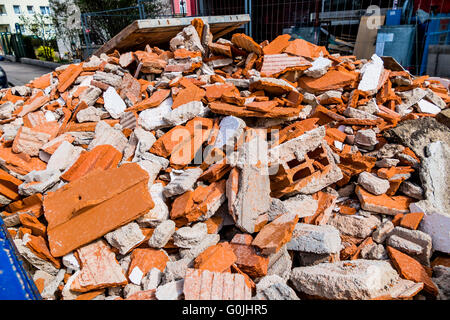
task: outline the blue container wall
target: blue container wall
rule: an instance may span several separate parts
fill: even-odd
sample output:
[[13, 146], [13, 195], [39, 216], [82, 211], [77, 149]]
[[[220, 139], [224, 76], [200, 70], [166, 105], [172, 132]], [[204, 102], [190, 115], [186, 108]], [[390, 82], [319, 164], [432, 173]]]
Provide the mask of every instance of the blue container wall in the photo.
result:
[[2, 219], [0, 217], [0, 300], [34, 300], [41, 299], [40, 295], [33, 281], [23, 267], [23, 263], [17, 250], [6, 228]]

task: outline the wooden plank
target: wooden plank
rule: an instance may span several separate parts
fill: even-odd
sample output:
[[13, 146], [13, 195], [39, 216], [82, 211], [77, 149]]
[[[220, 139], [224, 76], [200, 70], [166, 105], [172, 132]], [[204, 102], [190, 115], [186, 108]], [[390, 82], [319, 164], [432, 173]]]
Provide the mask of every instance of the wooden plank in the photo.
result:
[[[184, 18], [153, 19], [137, 20], [125, 28], [118, 34], [106, 43], [93, 54], [98, 56], [102, 53], [110, 53], [117, 49], [118, 51], [123, 52], [133, 50], [144, 49], [146, 44], [155, 45], [159, 45], [167, 43], [181, 31], [184, 27], [188, 26], [195, 17], [182, 17]], [[198, 17], [210, 25], [210, 29], [215, 39], [227, 33], [232, 31], [249, 22], [250, 18], [248, 14], [243, 15], [213, 16]]]
[[374, 28], [369, 30], [368, 23], [368, 19], [380, 19], [381, 25], [385, 24], [384, 23], [385, 17], [384, 15], [381, 16], [362, 16], [360, 22], [358, 32], [354, 49], [353, 54], [359, 59], [370, 59], [375, 52], [377, 33], [378, 29]]

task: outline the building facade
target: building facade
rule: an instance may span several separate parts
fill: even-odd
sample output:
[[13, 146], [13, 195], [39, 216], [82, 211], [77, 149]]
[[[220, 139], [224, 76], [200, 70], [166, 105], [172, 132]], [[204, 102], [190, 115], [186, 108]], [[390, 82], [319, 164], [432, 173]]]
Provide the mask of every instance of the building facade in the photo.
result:
[[20, 19], [20, 15], [32, 15], [36, 13], [40, 13], [46, 15], [50, 14], [49, 0], [0, 0], [0, 32], [16, 32], [16, 24], [19, 24], [21, 29], [22, 33], [27, 34], [27, 29], [26, 31]]

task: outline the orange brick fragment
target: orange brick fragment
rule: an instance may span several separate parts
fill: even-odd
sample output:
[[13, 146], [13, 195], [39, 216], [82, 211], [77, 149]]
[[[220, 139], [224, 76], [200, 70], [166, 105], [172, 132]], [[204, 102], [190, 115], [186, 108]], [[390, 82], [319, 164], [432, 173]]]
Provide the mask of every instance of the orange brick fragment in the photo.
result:
[[[25, 234], [27, 234], [31, 235], [32, 233], [31, 229], [23, 227], [20, 227], [17, 234], [18, 234], [19, 238], [22, 239]], [[14, 235], [13, 239], [15, 237]]]
[[406, 228], [414, 230], [416, 230], [424, 216], [424, 212], [413, 212], [415, 213], [410, 213], [403, 216], [400, 222], [400, 226]]
[[320, 56], [321, 52], [324, 56], [329, 54], [328, 53], [324, 47], [317, 46], [309, 42], [302, 39], [296, 39], [289, 43], [289, 44], [284, 51], [285, 52], [294, 55], [301, 56], [309, 58], [314, 59]]
[[223, 242], [216, 245], [209, 247], [204, 251], [196, 258], [194, 262], [194, 266], [196, 269], [213, 271], [214, 272], [225, 272], [232, 264], [236, 262], [237, 258], [232, 248], [228, 242]]
[[[113, 168], [106, 170], [95, 169], [86, 175], [62, 187], [54, 192], [48, 192], [43, 203], [45, 217], [48, 222], [48, 239], [52, 255], [56, 257], [62, 256], [104, 235], [109, 232], [134, 220], [148, 212], [154, 205], [148, 190], [148, 173], [135, 163], [127, 163], [118, 168]], [[80, 231], [74, 234], [74, 230]]]
[[284, 34], [278, 36], [271, 42], [266, 46], [263, 49], [264, 55], [278, 54], [282, 52], [287, 48], [289, 44], [289, 39], [292, 37], [288, 34]]
[[213, 272], [206, 270], [188, 269], [186, 273], [183, 291], [186, 300], [250, 300], [252, 293], [250, 288], [246, 283], [244, 276], [240, 274]]
[[242, 48], [248, 52], [253, 52], [257, 54], [258, 55], [262, 55], [263, 53], [261, 46], [255, 42], [252, 38], [242, 33], [235, 33], [237, 34], [233, 34], [232, 39], [231, 38], [232, 43], [238, 47]]
[[59, 81], [57, 88], [59, 92], [63, 92], [67, 90], [73, 83], [83, 70], [82, 66], [73, 64], [67, 67], [58, 77]]
[[51, 79], [52, 75], [53, 74], [49, 73], [37, 78], [30, 82], [30, 86], [33, 88], [44, 90], [46, 88], [51, 85]]
[[12, 212], [23, 211], [30, 212], [36, 217], [40, 217], [42, 214], [42, 194], [37, 193], [33, 195], [16, 201], [11, 203], [8, 205], [8, 209]]
[[411, 197], [403, 196], [394, 196], [390, 197], [385, 194], [375, 196], [366, 191], [358, 185], [355, 190], [355, 191], [361, 203], [362, 209], [366, 210], [386, 214], [394, 215], [400, 213], [409, 213], [409, 205], [412, 201]]
[[82, 177], [88, 173], [96, 169], [100, 169], [105, 170], [116, 167], [122, 158], [122, 154], [116, 149], [110, 145], [100, 145], [87, 152], [83, 152], [77, 160], [60, 178], [64, 180], [70, 182], [78, 179]]
[[243, 243], [240, 243], [239, 237], [242, 235], [236, 234], [231, 242], [231, 246], [237, 258], [236, 263], [240, 270], [241, 270], [253, 278], [262, 277], [267, 274], [269, 259], [258, 254], [257, 253], [255, 247], [250, 245], [252, 238], [249, 234], [249, 239]]
[[391, 222], [395, 225], [393, 226], [399, 226], [401, 221], [403, 218], [404, 214], [400, 213], [395, 215]]
[[356, 214], [357, 209], [349, 206], [341, 205], [340, 207], [339, 205], [340, 210], [339, 213], [345, 215], [352, 215]]
[[25, 175], [31, 171], [35, 170], [37, 171], [41, 170], [45, 170], [46, 166], [46, 163], [39, 159], [35, 157], [31, 157], [23, 153], [19, 154], [13, 153], [11, 148], [6, 148], [0, 145], [0, 157], [4, 162], [5, 167], [9, 170], [13, 171], [21, 175]]
[[165, 252], [161, 250], [150, 248], [140, 249], [142, 248], [137, 248], [132, 251], [131, 258], [131, 262], [128, 271], [128, 277], [133, 271], [135, 267], [139, 268], [144, 275], [148, 273], [152, 268], [156, 268], [163, 272], [169, 259], [169, 258]]
[[24, 116], [30, 112], [37, 110], [50, 101], [49, 96], [45, 95], [43, 91], [39, 91], [26, 101], [24, 105], [16, 110], [13, 114], [15, 114], [19, 117], [23, 117]]
[[121, 267], [117, 261], [114, 254], [104, 240], [98, 240], [78, 249], [77, 253], [81, 263], [81, 270], [72, 283], [70, 289], [76, 292], [87, 292], [104, 288], [122, 286], [127, 284], [128, 282], [123, 272]]
[[305, 217], [303, 218], [305, 223], [317, 225], [322, 225], [327, 223], [330, 216], [336, 200], [337, 196], [327, 192], [320, 191], [314, 194], [313, 193], [313, 198], [318, 201], [318, 207], [316, 211], [313, 216]]
[[425, 269], [418, 261], [411, 257], [387, 245], [387, 250], [389, 257], [397, 270], [401, 277], [416, 282], [423, 282], [425, 291], [435, 296], [438, 294], [438, 289], [431, 279], [427, 273]]
[[358, 79], [358, 73], [351, 71], [341, 67], [339, 67], [336, 69], [328, 71], [325, 75], [319, 78], [305, 77], [301, 77], [299, 81], [299, 86], [306, 90], [310, 92], [320, 92], [338, 89], [344, 87], [353, 85]]
[[194, 101], [201, 101], [205, 95], [205, 90], [202, 89], [194, 85], [181, 90], [180, 90], [174, 98], [173, 101], [172, 109], [175, 109], [180, 106], [187, 103]]
[[43, 238], [46, 234], [46, 229], [45, 225], [40, 222], [36, 217], [31, 214], [25, 213], [23, 213], [19, 215], [19, 217], [20, 223], [25, 227], [30, 229], [31, 231], [32, 229], [32, 234], [38, 236], [43, 236]]
[[155, 295], [156, 291], [155, 289], [150, 289], [152, 290], [139, 291], [133, 294], [132, 294], [125, 299], [123, 300], [157, 300]]
[[103, 293], [104, 293], [104, 290], [97, 290], [95, 291], [91, 291], [80, 295], [75, 298], [75, 300], [91, 300]]
[[29, 238], [30, 239], [26, 244], [37, 256], [52, 263], [57, 269], [61, 268], [61, 264], [59, 259], [54, 258], [51, 254], [45, 240], [42, 236], [38, 236], [30, 235]]
[[160, 105], [164, 100], [168, 98], [170, 94], [170, 90], [164, 89], [158, 89], [148, 98], [126, 109], [125, 111], [132, 111], [139, 112], [147, 109], [156, 107]]
[[222, 224], [223, 220], [222, 216], [216, 215], [203, 222], [207, 225], [207, 232], [210, 234], [218, 233]]
[[18, 186], [23, 182], [9, 174], [5, 171], [0, 169], [0, 195], [2, 195], [7, 198], [13, 200], [17, 200], [19, 199], [18, 190]]
[[261, 249], [262, 254], [271, 254], [276, 252], [285, 244], [291, 240], [293, 231], [299, 219], [297, 215], [287, 214], [283, 214], [262, 228], [251, 244]]

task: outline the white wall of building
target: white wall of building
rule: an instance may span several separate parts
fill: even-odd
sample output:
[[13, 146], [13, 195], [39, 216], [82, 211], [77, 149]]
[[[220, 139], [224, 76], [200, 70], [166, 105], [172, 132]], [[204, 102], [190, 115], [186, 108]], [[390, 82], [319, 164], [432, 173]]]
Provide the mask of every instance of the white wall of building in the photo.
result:
[[[15, 24], [17, 23], [22, 24], [19, 17], [22, 13], [24, 15], [30, 15], [29, 11], [29, 7], [34, 10], [35, 13], [41, 13], [41, 10], [44, 10], [44, 12], [48, 12], [49, 4], [48, 0], [0, 0], [0, 31], [4, 31], [15, 32]], [[15, 11], [15, 6], [19, 6], [21, 14], [18, 14]], [[24, 33], [26, 34], [26, 29]]]

